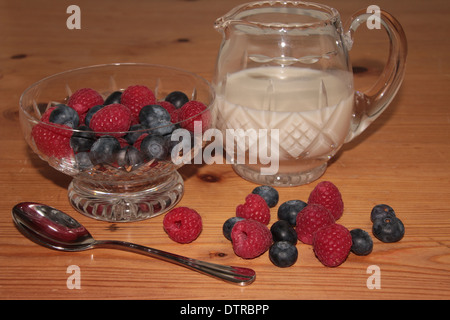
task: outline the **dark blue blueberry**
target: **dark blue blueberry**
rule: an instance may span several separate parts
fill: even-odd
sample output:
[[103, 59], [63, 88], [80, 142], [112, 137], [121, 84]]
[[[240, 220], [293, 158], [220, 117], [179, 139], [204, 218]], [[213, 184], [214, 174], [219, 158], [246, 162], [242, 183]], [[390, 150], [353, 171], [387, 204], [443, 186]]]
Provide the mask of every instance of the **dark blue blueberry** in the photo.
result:
[[351, 250], [354, 254], [362, 256], [367, 255], [371, 253], [373, 248], [373, 241], [369, 234], [364, 230], [357, 228], [359, 229], [354, 229], [350, 231], [350, 233], [352, 237], [352, 245]]
[[238, 217], [233, 217], [228, 219], [227, 219], [223, 225], [223, 233], [226, 239], [230, 240], [231, 242], [231, 232], [235, 224], [239, 221], [245, 220], [244, 218]]
[[298, 251], [295, 245], [289, 242], [285, 241], [279, 241], [273, 243], [269, 250], [269, 257], [272, 263], [276, 266], [283, 268], [292, 266], [297, 261], [298, 257]]
[[150, 159], [165, 160], [169, 154], [168, 149], [168, 145], [167, 141], [163, 136], [150, 134], [143, 139], [140, 147], [141, 151], [144, 155]]
[[374, 206], [371, 212], [371, 221], [373, 222], [378, 219], [381, 218], [390, 217], [394, 217], [396, 216], [394, 211], [393, 208], [388, 205], [384, 204], [381, 204]]
[[175, 129], [176, 127], [171, 121], [161, 120], [163, 121], [156, 120], [148, 124], [148, 128], [150, 128], [149, 132], [152, 134], [161, 135], [163, 136], [171, 134]]
[[79, 116], [77, 112], [72, 108], [66, 105], [62, 104], [58, 104], [55, 109], [51, 112], [49, 117], [49, 121], [53, 123], [65, 125], [74, 128], [78, 127], [79, 123]]
[[171, 121], [171, 117], [169, 113], [166, 109], [159, 105], [146, 105], [140, 110], [139, 115], [139, 121], [140, 123], [148, 128], [152, 128], [150, 127], [155, 126], [157, 122], [169, 122]]
[[75, 153], [81, 152], [85, 152], [90, 150], [92, 146], [96, 139], [95, 134], [88, 126], [78, 126], [77, 128], [72, 135], [70, 141], [70, 145]]
[[90, 122], [94, 114], [105, 106], [106, 105], [97, 105], [92, 107], [91, 107], [86, 114], [85, 121], [85, 123], [88, 127], [90, 124]]
[[76, 154], [75, 155], [75, 160], [76, 166], [78, 169], [79, 170], [88, 170], [92, 168], [93, 166], [92, 161], [91, 163], [89, 152], [80, 152]]
[[275, 207], [279, 200], [279, 195], [278, 191], [274, 188], [270, 186], [266, 185], [262, 185], [264, 186], [259, 186], [255, 188], [252, 192], [253, 194], [257, 194], [264, 198], [264, 199], [270, 208]]
[[122, 167], [126, 167], [128, 171], [130, 167], [137, 167], [143, 163], [144, 163], [146, 158], [145, 157], [139, 150], [132, 146], [126, 146], [121, 149], [116, 154], [118, 166]]
[[404, 225], [400, 219], [396, 217], [386, 217], [380, 218], [375, 220], [372, 227], [372, 231], [375, 237], [381, 241], [387, 243], [396, 242], [402, 239], [404, 235], [405, 231]]
[[120, 142], [116, 138], [111, 136], [106, 135], [100, 137], [96, 140], [92, 146], [89, 154], [91, 162], [95, 165], [98, 164], [114, 164], [116, 161], [117, 153], [121, 148]]
[[271, 233], [272, 233], [273, 241], [286, 241], [291, 243], [295, 245], [297, 242], [297, 234], [295, 230], [291, 224], [287, 221], [283, 220], [278, 220], [280, 221], [275, 222], [270, 229]]
[[105, 105], [113, 104], [118, 103], [120, 103], [120, 101], [122, 93], [121, 91], [116, 91], [112, 93], [105, 99], [104, 104]]
[[278, 209], [278, 218], [281, 220], [285, 220], [289, 222], [292, 226], [296, 226], [296, 218], [298, 214], [301, 210], [307, 206], [307, 205], [308, 204], [301, 200], [289, 200], [280, 205]]
[[174, 105], [177, 109], [181, 108], [183, 105], [189, 101], [189, 99], [185, 93], [179, 91], [175, 91], [170, 93], [166, 96], [165, 101], [167, 101]]
[[131, 145], [135, 143], [135, 142], [142, 134], [147, 133], [148, 133], [147, 127], [141, 124], [133, 124], [129, 129], [130, 133], [129, 131], [124, 137], [125, 140]]

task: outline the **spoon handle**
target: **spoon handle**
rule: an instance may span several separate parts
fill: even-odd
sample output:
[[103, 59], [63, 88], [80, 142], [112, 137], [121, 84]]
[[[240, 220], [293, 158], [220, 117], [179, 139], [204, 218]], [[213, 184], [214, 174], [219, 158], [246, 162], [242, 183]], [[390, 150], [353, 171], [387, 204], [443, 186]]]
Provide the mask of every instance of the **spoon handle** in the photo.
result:
[[256, 274], [254, 270], [246, 268], [220, 265], [190, 258], [167, 252], [144, 246], [127, 242], [112, 240], [97, 240], [94, 244], [94, 248], [105, 248], [118, 249], [146, 255], [179, 265], [222, 280], [231, 283], [243, 286], [251, 284], [254, 281]]

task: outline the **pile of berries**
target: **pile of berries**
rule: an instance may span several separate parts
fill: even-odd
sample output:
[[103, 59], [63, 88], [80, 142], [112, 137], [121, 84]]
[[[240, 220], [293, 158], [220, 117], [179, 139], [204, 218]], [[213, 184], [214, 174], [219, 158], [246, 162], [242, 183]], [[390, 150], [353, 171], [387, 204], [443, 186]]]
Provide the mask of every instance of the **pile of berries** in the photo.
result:
[[[367, 255], [372, 251], [373, 245], [372, 239], [368, 233], [361, 229], [348, 230], [345, 226], [336, 222], [343, 214], [344, 206], [341, 194], [337, 187], [329, 181], [322, 181], [316, 185], [310, 194], [307, 202], [300, 200], [290, 200], [281, 204], [278, 209], [278, 220], [269, 229], [268, 225], [270, 221], [270, 208], [275, 207], [279, 199], [277, 190], [269, 186], [261, 186], [254, 189], [252, 193], [247, 196], [244, 204], [238, 205], [236, 209], [236, 216], [226, 220], [223, 226], [223, 235], [232, 242], [234, 252], [239, 256], [245, 259], [255, 258], [269, 250], [269, 257], [273, 264], [279, 267], [290, 267], [298, 260], [297, 239], [305, 244], [312, 245], [315, 255], [324, 266], [335, 267], [343, 263], [351, 252], [357, 255]], [[378, 240], [385, 242], [399, 241], [404, 236], [404, 227], [400, 220], [396, 217], [392, 208], [386, 205], [377, 205], [372, 209], [371, 217], [373, 224], [373, 233]]]
[[171, 135], [174, 130], [180, 127], [190, 132], [194, 132], [194, 121], [201, 121], [203, 131], [209, 127], [211, 122], [209, 111], [205, 105], [199, 101], [189, 100], [185, 93], [178, 91], [171, 92], [162, 101], [158, 101], [151, 89], [143, 85], [132, 85], [122, 91], [115, 91], [105, 98], [95, 90], [90, 88], [79, 89], [70, 96], [65, 104], [55, 104], [48, 108], [42, 116], [39, 123], [33, 127], [31, 134], [37, 149], [47, 157], [75, 159], [76, 166], [80, 170], [88, 170], [97, 165], [109, 165], [129, 170], [151, 160], [160, 161], [169, 159], [174, 144], [171, 140]]

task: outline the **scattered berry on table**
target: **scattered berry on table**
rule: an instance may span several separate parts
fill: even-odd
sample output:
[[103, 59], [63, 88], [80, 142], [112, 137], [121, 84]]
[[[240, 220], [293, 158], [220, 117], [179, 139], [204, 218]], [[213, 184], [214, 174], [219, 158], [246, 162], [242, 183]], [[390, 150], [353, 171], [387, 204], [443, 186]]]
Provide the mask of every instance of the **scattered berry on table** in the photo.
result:
[[252, 192], [253, 194], [257, 194], [261, 196], [266, 202], [268, 204], [269, 208], [275, 207], [279, 200], [279, 195], [278, 191], [274, 188], [268, 185], [263, 185], [255, 188]]
[[170, 93], [165, 97], [165, 101], [170, 102], [176, 109], [180, 109], [183, 105], [189, 101], [189, 99], [186, 94], [180, 91], [174, 91]]
[[373, 222], [378, 219], [380, 218], [391, 217], [396, 217], [394, 209], [390, 206], [385, 204], [380, 204], [375, 206], [374, 206], [371, 212], [371, 221]]
[[277, 267], [284, 268], [292, 266], [297, 261], [298, 257], [298, 251], [295, 245], [287, 241], [278, 241], [273, 243], [269, 250], [269, 258], [272, 263]]
[[241, 217], [246, 219], [250, 219], [258, 221], [266, 225], [270, 222], [270, 209], [267, 204], [265, 200], [260, 196], [256, 194], [249, 194], [245, 199], [245, 203], [241, 204], [236, 207], [236, 216]]
[[350, 233], [352, 237], [352, 243], [351, 252], [352, 252], [357, 255], [363, 256], [367, 255], [371, 253], [373, 248], [373, 241], [369, 234], [364, 230], [358, 228], [350, 231]]
[[233, 249], [236, 255], [245, 259], [252, 259], [259, 256], [269, 249], [272, 243], [272, 236], [270, 231], [266, 225], [257, 221], [249, 219], [236, 222], [233, 228], [231, 234]]
[[272, 234], [273, 241], [277, 242], [278, 241], [286, 241], [293, 244], [294, 246], [297, 242], [297, 234], [295, 230], [292, 225], [288, 222], [284, 220], [280, 220], [276, 222], [271, 226], [270, 230]]
[[307, 205], [307, 203], [301, 200], [290, 200], [281, 204], [278, 209], [278, 219], [287, 221], [293, 226], [297, 225], [296, 224], [296, 220], [298, 213], [304, 209]]
[[121, 96], [121, 104], [123, 104], [129, 108], [131, 112], [134, 117], [138, 117], [141, 110], [144, 106], [149, 105], [155, 103], [156, 99], [154, 94], [152, 90], [147, 87], [143, 85], [133, 85], [126, 88], [123, 92]]
[[316, 203], [322, 205], [328, 209], [337, 221], [343, 214], [344, 206], [341, 194], [337, 187], [331, 182], [327, 181], [323, 181], [318, 183], [311, 193], [308, 200], [308, 204]]
[[184, 244], [189, 243], [197, 239], [200, 234], [202, 230], [202, 219], [198, 212], [193, 209], [186, 207], [178, 207], [173, 209], [166, 214], [163, 220], [163, 227], [170, 239], [178, 243]]
[[313, 243], [313, 248], [316, 255], [323, 265], [330, 267], [336, 267], [343, 263], [349, 255], [352, 245], [352, 237], [348, 229], [343, 226], [343, 225], [335, 223], [321, 228], [315, 233]]
[[243, 219], [245, 218], [236, 217], [232, 217], [228, 219], [227, 219], [223, 225], [222, 230], [223, 230], [223, 234], [225, 237], [227, 239], [231, 241], [231, 232], [235, 224], [239, 221], [245, 220]]
[[299, 240], [306, 244], [313, 244], [313, 240], [315, 232], [321, 228], [335, 223], [335, 219], [328, 209], [323, 206], [319, 204], [312, 203], [307, 206], [297, 215], [296, 226], [296, 232]]
[[373, 222], [372, 231], [375, 237], [381, 241], [387, 243], [396, 242], [402, 239], [405, 233], [405, 229], [403, 223], [398, 217], [394, 217], [386, 216], [387, 217], [377, 219]]

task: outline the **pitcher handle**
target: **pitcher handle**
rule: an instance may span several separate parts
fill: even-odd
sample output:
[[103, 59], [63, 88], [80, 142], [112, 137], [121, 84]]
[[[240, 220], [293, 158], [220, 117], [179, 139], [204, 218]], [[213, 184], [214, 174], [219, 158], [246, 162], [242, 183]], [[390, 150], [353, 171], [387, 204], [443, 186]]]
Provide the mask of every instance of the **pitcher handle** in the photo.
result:
[[351, 130], [345, 142], [349, 142], [365, 130], [386, 108], [395, 96], [401, 85], [404, 76], [407, 51], [407, 43], [405, 34], [401, 25], [392, 15], [382, 10], [376, 11], [375, 14], [369, 13], [364, 9], [355, 13], [350, 19], [347, 25], [345, 36], [349, 51], [353, 43], [353, 35], [360, 25], [366, 22], [370, 19], [383, 26], [388, 35], [390, 43], [389, 57], [382, 73], [372, 88], [364, 92], [356, 91], [354, 98], [354, 112]]

